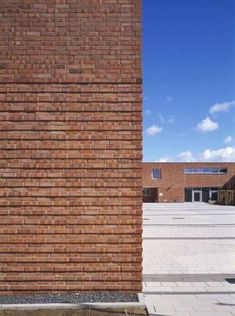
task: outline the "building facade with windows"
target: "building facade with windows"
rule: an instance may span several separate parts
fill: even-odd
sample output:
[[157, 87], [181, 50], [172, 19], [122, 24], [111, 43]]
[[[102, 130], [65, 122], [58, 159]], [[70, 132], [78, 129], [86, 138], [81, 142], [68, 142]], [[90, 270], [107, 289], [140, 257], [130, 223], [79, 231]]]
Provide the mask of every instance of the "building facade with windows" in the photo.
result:
[[143, 202], [207, 202], [209, 201], [214, 202], [218, 200], [218, 193], [220, 189], [234, 190], [234, 181], [233, 181], [235, 174], [235, 163], [143, 163], [142, 173], [143, 171]]

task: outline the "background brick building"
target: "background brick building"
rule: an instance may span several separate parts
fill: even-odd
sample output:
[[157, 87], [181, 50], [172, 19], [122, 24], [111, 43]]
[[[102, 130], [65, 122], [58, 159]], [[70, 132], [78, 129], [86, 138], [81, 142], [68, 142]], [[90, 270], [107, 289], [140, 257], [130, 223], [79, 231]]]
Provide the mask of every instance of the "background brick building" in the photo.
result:
[[54, 291], [110, 290], [141, 291], [141, 275], [142, 247], [141, 243], [142, 203], [141, 161], [142, 157], [141, 130], [141, 0], [1, 0], [0, 13], [0, 146], [0, 294]]
[[234, 189], [235, 163], [143, 163], [143, 190], [144, 192], [143, 201], [146, 202], [207, 202], [210, 200], [214, 201], [217, 200], [217, 196], [219, 188]]

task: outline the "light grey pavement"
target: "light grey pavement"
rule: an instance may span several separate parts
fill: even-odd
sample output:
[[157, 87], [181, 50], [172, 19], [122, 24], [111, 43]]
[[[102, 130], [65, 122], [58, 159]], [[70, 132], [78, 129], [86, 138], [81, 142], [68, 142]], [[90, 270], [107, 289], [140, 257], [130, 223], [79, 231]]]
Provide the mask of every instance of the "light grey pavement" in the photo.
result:
[[235, 207], [229, 206], [208, 205], [204, 203], [157, 204], [144, 204], [143, 223], [143, 234], [144, 256], [143, 268], [144, 277], [143, 292], [148, 309], [151, 315], [172, 316], [202, 316], [206, 315], [225, 316], [235, 316], [235, 284], [229, 284], [224, 278], [235, 278]]

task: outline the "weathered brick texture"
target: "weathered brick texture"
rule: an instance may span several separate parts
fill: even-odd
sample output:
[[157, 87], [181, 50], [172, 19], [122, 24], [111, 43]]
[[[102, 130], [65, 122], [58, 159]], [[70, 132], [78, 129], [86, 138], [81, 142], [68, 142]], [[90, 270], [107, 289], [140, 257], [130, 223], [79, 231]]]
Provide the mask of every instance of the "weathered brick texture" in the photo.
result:
[[104, 290], [141, 291], [142, 253], [141, 233], [142, 213], [141, 207], [142, 203], [141, 160], [142, 156], [141, 131], [141, 0], [0, 0], [0, 219], [0, 294], [10, 294], [14, 293]]

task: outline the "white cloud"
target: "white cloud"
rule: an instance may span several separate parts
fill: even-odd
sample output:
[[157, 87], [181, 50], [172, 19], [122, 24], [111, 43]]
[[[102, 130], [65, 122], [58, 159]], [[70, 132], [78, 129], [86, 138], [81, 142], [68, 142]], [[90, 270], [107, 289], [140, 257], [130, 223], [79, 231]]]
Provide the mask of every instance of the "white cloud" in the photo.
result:
[[206, 118], [202, 120], [202, 121], [197, 124], [197, 127], [196, 127], [199, 132], [206, 133], [211, 132], [219, 128], [219, 127], [218, 123], [213, 121], [208, 117], [206, 117]]
[[171, 161], [180, 162], [235, 162], [235, 146], [228, 146], [223, 148], [215, 149], [207, 149], [197, 154], [189, 150], [187, 151], [181, 152], [174, 157], [176, 158], [168, 157], [164, 157], [158, 160], [158, 162], [167, 162]]
[[193, 153], [192, 152], [188, 150], [189, 151], [181, 152], [175, 157], [177, 157], [177, 161], [181, 161], [190, 162], [194, 161]]
[[157, 113], [157, 117], [158, 117], [162, 125], [163, 124], [170, 123], [174, 123], [175, 121], [175, 120], [172, 116], [164, 117], [161, 113]]
[[158, 126], [154, 125], [150, 126], [150, 127], [146, 129], [146, 132], [148, 136], [153, 136], [162, 132], [162, 128]]
[[229, 111], [234, 105], [235, 107], [235, 101], [229, 101], [231, 102], [226, 102], [214, 104], [210, 109], [211, 110], [209, 110], [211, 114], [217, 113], [220, 112], [224, 112]]
[[224, 139], [224, 143], [229, 144], [233, 141], [233, 140], [232, 136], [228, 136]]
[[171, 161], [171, 159], [168, 155], [167, 157], [162, 157], [161, 159], [157, 160], [154, 161], [157, 162], [163, 163]]
[[212, 150], [208, 149], [204, 150], [203, 152], [198, 155], [199, 161], [208, 161], [228, 162], [235, 161], [235, 146], [233, 147], [230, 146], [222, 148], [216, 150]]

